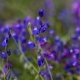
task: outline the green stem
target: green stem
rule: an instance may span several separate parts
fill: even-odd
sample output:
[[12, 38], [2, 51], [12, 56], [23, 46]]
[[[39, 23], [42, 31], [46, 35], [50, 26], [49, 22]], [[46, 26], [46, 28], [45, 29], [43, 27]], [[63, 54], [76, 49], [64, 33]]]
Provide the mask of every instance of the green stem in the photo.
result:
[[[50, 70], [48, 66], [48, 63], [45, 57], [43, 56], [44, 59], [46, 63], [46, 65], [48, 69], [48, 71], [50, 75], [51, 80], [53, 80], [53, 78]], [[41, 51], [41, 55], [43, 53], [43, 49], [39, 46], [39, 47]]]
[[46, 58], [44, 58], [46, 63], [46, 65], [48, 69], [51, 79], [52, 80], [53, 80], [51, 72], [48, 66], [48, 62], [47, 62]]
[[[28, 30], [30, 34], [30, 39], [35, 42], [34, 38], [33, 37], [31, 28], [31, 24], [29, 22], [28, 26], [29, 24], [28, 29]], [[44, 59], [46, 63], [46, 65], [48, 69], [51, 79], [52, 80], [53, 80], [51, 72], [48, 66], [48, 63], [45, 57], [44, 58]], [[38, 57], [38, 52], [37, 54], [38, 50], [37, 52], [39, 46], [36, 48], [37, 53], [36, 51], [36, 53]], [[41, 51], [43, 51], [41, 47], [40, 46]], [[40, 71], [40, 68], [39, 69]]]
[[[29, 62], [36, 72], [38, 74], [39, 72], [33, 64], [29, 61]], [[22, 51], [21, 52], [23, 56], [25, 60], [26, 58], [26, 57]], [[44, 80], [42, 76], [40, 76], [42, 80]], [[39, 75], [37, 75], [37, 76], [38, 76]]]
[[[24, 58], [25, 60], [26, 58], [24, 54], [20, 48], [21, 44], [20, 46], [20, 40], [19, 43], [16, 42], [13, 36], [12, 37], [16, 44], [20, 52], [20, 54], [21, 52]], [[38, 75], [39, 72], [34, 65], [30, 62], [29, 62], [37, 73]], [[31, 38], [31, 41], [33, 39], [32, 34], [30, 38]], [[44, 80], [42, 76], [40, 76], [42, 80]], [[29, 30], [31, 30], [30, 28]]]
[[27, 28], [30, 34], [30, 40], [32, 40], [32, 42], [34, 38], [33, 38], [31, 26], [30, 21], [28, 24], [28, 28]]
[[[34, 43], [35, 41], [35, 36], [33, 36], [32, 32], [31, 25], [32, 24], [28, 23], [28, 30], [30, 34], [30, 41], [31, 39]], [[38, 50], [37, 52], [38, 48], [39, 47], [35, 47], [36, 52], [35, 52], [38, 57]], [[44, 80], [42, 76], [40, 74], [41, 79]], [[40, 67], [38, 65], [39, 71], [37, 73], [40, 71]], [[38, 76], [37, 74], [36, 78]]]

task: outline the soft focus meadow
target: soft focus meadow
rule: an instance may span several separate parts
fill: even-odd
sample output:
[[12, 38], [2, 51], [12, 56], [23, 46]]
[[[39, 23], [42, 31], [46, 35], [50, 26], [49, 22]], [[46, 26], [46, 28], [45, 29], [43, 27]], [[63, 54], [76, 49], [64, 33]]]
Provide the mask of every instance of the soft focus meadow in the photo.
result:
[[80, 0], [0, 0], [0, 80], [80, 80]]

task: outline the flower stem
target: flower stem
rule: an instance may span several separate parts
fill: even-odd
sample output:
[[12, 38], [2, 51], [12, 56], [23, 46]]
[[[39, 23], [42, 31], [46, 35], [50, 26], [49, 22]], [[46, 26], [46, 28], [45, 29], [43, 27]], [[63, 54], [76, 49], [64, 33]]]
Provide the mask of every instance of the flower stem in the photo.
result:
[[[26, 57], [20, 48], [21, 44], [20, 46], [20, 41], [17, 43], [14, 38], [15, 37], [12, 37], [14, 40], [21, 54], [21, 56], [22, 54], [25, 60], [26, 58]], [[29, 61], [29, 62], [37, 73], [38, 75], [39, 72], [33, 64]], [[40, 76], [42, 80], [44, 80], [42, 76]], [[33, 37], [30, 38], [33, 39]]]
[[[53, 78], [50, 70], [48, 66], [48, 63], [45, 57], [43, 55], [44, 61], [45, 59], [46, 66], [48, 69], [48, 71], [50, 75], [51, 80], [53, 80]], [[41, 49], [41, 55], [43, 52], [43, 50], [40, 46], [39, 44], [40, 51]]]

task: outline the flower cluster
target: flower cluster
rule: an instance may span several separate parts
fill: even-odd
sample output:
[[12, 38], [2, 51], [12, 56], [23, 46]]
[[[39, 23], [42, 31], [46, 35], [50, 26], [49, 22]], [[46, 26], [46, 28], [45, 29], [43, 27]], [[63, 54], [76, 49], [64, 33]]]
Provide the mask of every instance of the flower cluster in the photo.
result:
[[[69, 40], [70, 41], [64, 41], [57, 35], [56, 34], [53, 30], [48, 27], [50, 27], [50, 23], [49, 22], [44, 20], [45, 12], [45, 10], [44, 9], [40, 9], [38, 13], [38, 16], [34, 20], [30, 17], [26, 17], [24, 20], [20, 20], [20, 19], [16, 22], [14, 24], [10, 25], [1, 26], [0, 31], [0, 57], [4, 60], [4, 64], [2, 64], [3, 68], [2, 67], [2, 72], [0, 72], [0, 75], [3, 75], [5, 80], [9, 80], [11, 76], [17, 79], [16, 76], [16, 74], [12, 72], [9, 71], [12, 70], [12, 66], [9, 60], [10, 56], [14, 54], [21, 55], [21, 56], [20, 60], [24, 62], [24, 63], [28, 61], [29, 62], [30, 62], [32, 66], [33, 63], [33, 66], [36, 72], [41, 79], [46, 80], [51, 80], [55, 79], [55, 76], [57, 76], [57, 80], [62, 80], [63, 77], [64, 79], [64, 73], [68, 74], [68, 73], [72, 75], [73, 74], [80, 74], [80, 27], [78, 27], [76, 28], [74, 33]], [[35, 62], [39, 68], [35, 69], [34, 64], [31, 58], [29, 58], [29, 55], [33, 55], [33, 60], [35, 57], [36, 62]], [[25, 68], [30, 65], [25, 66], [27, 65], [24, 66]], [[12, 40], [12, 45], [11, 43]], [[57, 73], [54, 72], [56, 71]], [[10, 44], [10, 48], [9, 46]], [[32, 53], [29, 53], [30, 52]], [[27, 54], [28, 53], [30, 54]]]
[[72, 10], [74, 16], [74, 20], [73, 20], [76, 25], [79, 26], [80, 26], [80, 22], [79, 24], [80, 20], [80, 1], [77, 1], [73, 3], [72, 8], [73, 12]]

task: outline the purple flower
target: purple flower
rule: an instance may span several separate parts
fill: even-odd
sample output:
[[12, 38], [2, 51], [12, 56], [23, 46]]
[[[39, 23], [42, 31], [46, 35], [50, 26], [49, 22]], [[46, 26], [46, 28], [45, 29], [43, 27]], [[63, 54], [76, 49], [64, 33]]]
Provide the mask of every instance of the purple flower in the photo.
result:
[[45, 13], [44, 9], [40, 9], [38, 13], [40, 17], [42, 17], [46, 14]]
[[3, 59], [7, 59], [7, 56], [5, 52], [3, 52], [2, 51], [1, 56]]
[[34, 35], [38, 35], [39, 34], [39, 30], [36, 26], [32, 31], [32, 32]]
[[45, 61], [43, 57], [44, 56], [38, 55], [38, 60], [37, 60], [38, 62], [38, 66], [43, 67], [45, 65]]
[[34, 48], [35, 47], [35, 43], [31, 41], [28, 41], [28, 47], [30, 48]]
[[8, 48], [7, 53], [10, 57], [11, 53], [11, 50], [9, 49]]
[[2, 42], [2, 46], [5, 47], [7, 46], [8, 42], [8, 38], [4, 39]]

